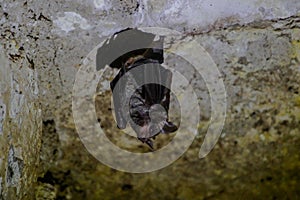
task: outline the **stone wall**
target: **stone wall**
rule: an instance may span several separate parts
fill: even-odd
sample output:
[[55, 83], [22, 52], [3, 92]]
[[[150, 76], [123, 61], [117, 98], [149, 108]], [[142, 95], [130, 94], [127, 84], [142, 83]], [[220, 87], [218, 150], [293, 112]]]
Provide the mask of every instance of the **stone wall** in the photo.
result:
[[[298, 0], [281, 1], [277, 0], [243, 2], [239, 1], [194, 1], [168, 0], [164, 1], [150, 0], [114, 1], [98, 0], [57, 2], [53, 1], [1, 1], [0, 22], [1, 26], [0, 111], [0, 199], [50, 199], [116, 199], [120, 198], [139, 199], [226, 199], [253, 198], [294, 199], [300, 196], [298, 189], [300, 181], [298, 173], [300, 166], [299, 152], [300, 136], [299, 124], [300, 120], [300, 98], [299, 93], [300, 67], [300, 18], [299, 14], [300, 4]], [[178, 160], [167, 168], [148, 174], [131, 174], [117, 171], [109, 168], [99, 162], [88, 153], [81, 142], [76, 132], [71, 110], [72, 90], [76, 73], [88, 53], [107, 36], [128, 27], [146, 27], [149, 26], [165, 27], [182, 32], [184, 39], [195, 38], [212, 57], [222, 75], [227, 94], [227, 117], [222, 136], [213, 151], [205, 159], [199, 160], [198, 152], [209, 121], [209, 99], [204, 95], [201, 101], [203, 120], [199, 127], [199, 135], [188, 151]], [[104, 109], [110, 106], [110, 93], [107, 91], [99, 96], [98, 106], [99, 116], [104, 127], [113, 127], [110, 110]], [[190, 82], [201, 92], [201, 81], [197, 79]], [[114, 132], [115, 128], [108, 128], [109, 132]]]
[[[0, 199], [22, 199], [31, 198], [35, 191], [31, 189], [35, 187], [39, 165], [39, 157], [41, 142], [41, 124], [42, 126], [40, 103], [38, 100], [38, 94], [37, 75], [33, 68], [30, 67], [30, 63], [26, 60], [20, 61], [18, 55], [14, 54], [3, 54], [3, 48], [15, 43], [11, 42], [8, 44], [2, 44], [1, 48], [0, 63], [0, 84], [1, 88], [0, 93], [0, 147], [1, 151], [0, 158]], [[7, 56], [13, 57], [17, 60], [12, 61], [7, 59]], [[20, 47], [14, 47], [17, 51]]]

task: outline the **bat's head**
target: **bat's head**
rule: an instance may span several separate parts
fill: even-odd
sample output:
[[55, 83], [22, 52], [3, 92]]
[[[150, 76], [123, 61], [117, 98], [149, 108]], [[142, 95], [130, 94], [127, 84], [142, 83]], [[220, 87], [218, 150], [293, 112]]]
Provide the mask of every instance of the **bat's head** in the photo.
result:
[[168, 114], [164, 107], [162, 105], [158, 104], [153, 104], [148, 110], [146, 107], [142, 107], [138, 110], [135, 110], [138, 112], [133, 116], [139, 116], [138, 118], [140, 119], [139, 124], [136, 124], [134, 129], [137, 132], [138, 138], [142, 138], [146, 139], [154, 137], [160, 133], [170, 133], [174, 132], [178, 129], [176, 125], [175, 125], [171, 122], [168, 121]]

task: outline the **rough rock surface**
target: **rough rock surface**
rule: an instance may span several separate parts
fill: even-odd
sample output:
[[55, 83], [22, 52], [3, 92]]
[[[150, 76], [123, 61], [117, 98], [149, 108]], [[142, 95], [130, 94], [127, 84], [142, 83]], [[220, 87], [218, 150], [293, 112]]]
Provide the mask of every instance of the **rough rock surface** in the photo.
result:
[[[300, 81], [300, 18], [299, 14], [300, 4], [298, 0], [281, 1], [277, 0], [245, 2], [235, 1], [195, 1], [171, 0], [162, 1], [152, 0], [109, 1], [105, 0], [73, 1], [24, 1], [0, 0], [1, 51], [0, 86], [0, 199], [55, 199], [143, 199], [238, 199], [242, 198], [253, 199], [300, 199], [299, 155], [300, 143]], [[222, 74], [227, 93], [227, 117], [222, 136], [214, 149], [206, 158], [199, 160], [198, 152], [209, 121], [209, 97], [200, 76], [190, 82], [196, 90], [203, 91], [200, 101], [203, 121], [199, 124], [199, 135], [191, 147], [179, 160], [162, 170], [147, 174], [131, 174], [117, 171], [103, 165], [90, 155], [82, 144], [77, 134], [73, 120], [71, 106], [72, 89], [76, 73], [80, 66], [83, 58], [105, 37], [124, 28], [139, 26], [157, 26], [169, 28], [182, 32], [185, 39], [195, 38], [210, 54]], [[103, 127], [111, 136], [118, 130], [114, 128], [110, 106], [110, 92], [98, 94], [97, 111]], [[185, 69], [172, 61], [168, 63], [184, 73]], [[163, 138], [157, 145], [162, 145], [170, 138]], [[138, 146], [135, 150], [146, 151], [145, 146]], [[112, 141], [119, 144], [119, 140], [112, 137]], [[35, 181], [37, 186], [32, 190]]]
[[[1, 151], [0, 158], [0, 199], [30, 199], [34, 194], [34, 189], [37, 178], [39, 166], [39, 157], [41, 142], [42, 125], [40, 104], [38, 100], [37, 73], [30, 67], [30, 62], [25, 59], [21, 62], [21, 56], [16, 54], [9, 54], [19, 60], [15, 60], [11, 63], [1, 52], [0, 59], [0, 84], [1, 88], [0, 93], [0, 147]], [[6, 43], [4, 46], [0, 46], [2, 53]], [[12, 41], [9, 44], [17, 44]], [[13, 48], [20, 49], [20, 46]]]

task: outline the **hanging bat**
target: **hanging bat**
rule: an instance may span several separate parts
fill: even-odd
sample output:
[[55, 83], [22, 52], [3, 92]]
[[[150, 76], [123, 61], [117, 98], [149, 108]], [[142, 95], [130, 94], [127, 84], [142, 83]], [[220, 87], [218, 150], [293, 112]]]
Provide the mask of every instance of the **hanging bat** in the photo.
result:
[[[177, 126], [169, 121], [168, 115], [170, 100], [170, 90], [172, 79], [172, 75], [171, 71], [161, 66], [163, 59], [163, 53], [162, 48], [145, 48], [128, 52], [120, 56], [118, 59], [111, 62], [111, 67], [120, 69], [119, 72], [110, 84], [113, 95], [113, 101], [115, 110], [115, 114], [118, 128], [125, 129], [128, 122], [136, 133], [138, 139], [153, 149], [153, 144], [152, 140], [160, 133], [171, 133], [177, 131]], [[148, 44], [152, 43], [155, 35], [146, 33], [139, 31], [139, 33], [143, 39], [141, 42]], [[108, 44], [114, 45], [119, 36], [115, 37]], [[155, 83], [144, 84], [148, 79]], [[122, 83], [118, 83], [122, 78]], [[138, 68], [139, 67], [137, 71], [132, 69]], [[120, 40], [118, 44], [122, 43]], [[135, 41], [137, 38], [135, 35]]]
[[[113, 98], [117, 123], [117, 124], [120, 129], [124, 129], [128, 121], [137, 134], [137, 138], [143, 142], [149, 145], [152, 150], [153, 146], [152, 138], [161, 133], [171, 133], [176, 131], [178, 127], [168, 120], [168, 115], [170, 100], [170, 88], [172, 77], [172, 73], [160, 65], [157, 61], [139, 56], [130, 59], [132, 63], [121, 70], [111, 83], [111, 89], [113, 92]], [[147, 79], [154, 80], [155, 83], [146, 84], [139, 87], [138, 88], [134, 87], [139, 82], [147, 82]], [[126, 74], [130, 74], [124, 82], [126, 84], [117, 84], [121, 77], [122, 77]], [[141, 67], [141, 69], [134, 73], [130, 71], [136, 67]], [[131, 88], [136, 88], [135, 91]], [[127, 94], [131, 95], [129, 98]]]

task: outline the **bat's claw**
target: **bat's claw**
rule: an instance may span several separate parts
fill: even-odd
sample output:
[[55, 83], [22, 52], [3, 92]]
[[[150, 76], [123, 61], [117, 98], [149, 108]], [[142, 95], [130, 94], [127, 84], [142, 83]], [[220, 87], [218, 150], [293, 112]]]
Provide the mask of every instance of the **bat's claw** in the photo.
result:
[[178, 130], [178, 127], [174, 124], [171, 122], [166, 121], [164, 127], [163, 125], [162, 132], [165, 133], [172, 133]]
[[151, 150], [155, 149], [153, 147], [153, 141], [152, 143], [151, 139], [147, 138], [137, 138], [144, 143], [146, 143], [150, 148]]

